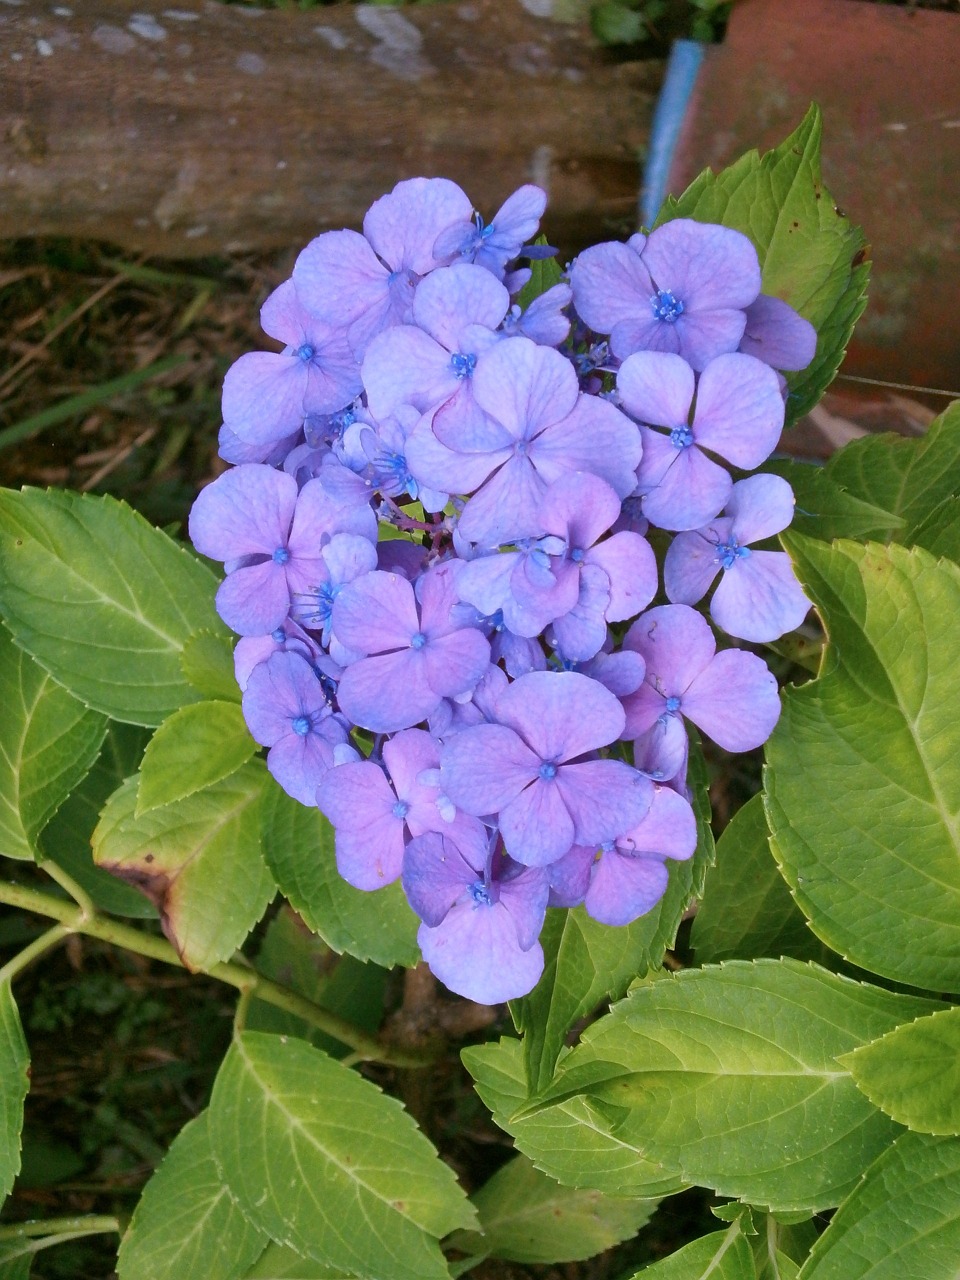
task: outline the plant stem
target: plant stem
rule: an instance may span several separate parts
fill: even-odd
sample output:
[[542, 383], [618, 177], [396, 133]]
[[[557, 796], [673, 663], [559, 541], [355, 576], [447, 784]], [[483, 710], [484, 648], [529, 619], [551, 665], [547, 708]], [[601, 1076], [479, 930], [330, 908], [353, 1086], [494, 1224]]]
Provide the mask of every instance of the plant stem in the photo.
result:
[[77, 881], [49, 858], [41, 863], [42, 870], [64, 889], [82, 910], [86, 918], [91, 919], [96, 915], [96, 909], [93, 900]]
[[21, 951], [0, 969], [0, 984], [11, 981], [42, 954], [51, 949], [71, 934], [72, 930], [61, 923], [46, 931]]
[[[257, 998], [297, 1016], [351, 1047], [360, 1060], [374, 1060], [402, 1067], [425, 1067], [435, 1056], [426, 1050], [416, 1051], [385, 1044], [344, 1019], [292, 990], [264, 977], [247, 964], [234, 961], [217, 964], [205, 971], [206, 975], [233, 986], [242, 992], [251, 991]], [[59, 921], [64, 933], [78, 933], [93, 937], [166, 964], [187, 968], [174, 948], [167, 942], [111, 918], [98, 915], [89, 916], [81, 909], [51, 895], [17, 884], [0, 882], [0, 901]], [[26, 951], [9, 963], [18, 966]], [[37, 946], [38, 939], [26, 952]]]
[[52, 1235], [68, 1235], [72, 1238], [80, 1234], [119, 1233], [120, 1229], [118, 1219], [113, 1216], [83, 1216], [56, 1218], [12, 1224], [0, 1225], [0, 1242], [8, 1242]]

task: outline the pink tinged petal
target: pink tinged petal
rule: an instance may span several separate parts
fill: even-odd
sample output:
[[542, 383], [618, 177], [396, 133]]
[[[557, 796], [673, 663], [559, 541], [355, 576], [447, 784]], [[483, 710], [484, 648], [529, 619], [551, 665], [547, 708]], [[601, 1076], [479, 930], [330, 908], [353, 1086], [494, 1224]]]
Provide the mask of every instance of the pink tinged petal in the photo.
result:
[[635, 318], [621, 321], [613, 327], [610, 337], [610, 347], [614, 355], [623, 360], [635, 353], [646, 351], [661, 354], [679, 355], [683, 349], [678, 324], [664, 323], [651, 312]]
[[270, 559], [260, 564], [241, 568], [228, 575], [217, 590], [216, 608], [223, 621], [234, 631], [243, 636], [267, 635], [281, 625], [289, 612], [291, 600], [284, 568]]
[[587, 472], [605, 481], [622, 500], [635, 488], [637, 466], [641, 456], [641, 438], [637, 426], [611, 403], [596, 396], [583, 394], [565, 418], [540, 433], [528, 446], [528, 456], [545, 482], [550, 483], [571, 472]]
[[512, 858], [528, 866], [545, 866], [563, 856], [574, 843], [575, 827], [556, 779], [546, 780], [537, 777], [519, 796], [500, 811], [499, 825], [506, 849]]
[[293, 279], [283, 281], [267, 298], [260, 309], [260, 320], [262, 329], [270, 336], [286, 345], [299, 346], [305, 335], [305, 324], [309, 323], [310, 317], [299, 299]]
[[693, 606], [706, 594], [720, 569], [720, 564], [716, 549], [716, 542], [708, 539], [699, 530], [677, 533], [667, 551], [664, 563], [664, 586], [668, 599], [673, 603]]
[[533, 672], [514, 681], [497, 700], [497, 718], [520, 734], [542, 761], [564, 761], [606, 745], [617, 739], [624, 725], [624, 712], [617, 698], [595, 680], [575, 672]]
[[336, 852], [338, 869], [346, 881], [359, 889], [374, 890], [399, 877], [404, 847], [403, 818], [395, 812], [396, 798], [381, 769], [368, 760], [333, 768], [320, 780], [315, 801], [336, 828]]
[[430, 640], [422, 652], [427, 682], [440, 697], [454, 697], [470, 692], [486, 672], [490, 664], [490, 643], [479, 631], [472, 628], [465, 628], [452, 633]]
[[637, 472], [637, 482], [634, 493], [643, 496], [657, 488], [676, 461], [679, 452], [669, 436], [641, 425], [640, 430], [643, 453]]
[[250, 673], [242, 703], [244, 717], [249, 730], [258, 743], [268, 747], [292, 732], [291, 724], [294, 717], [319, 711], [325, 706], [326, 701], [319, 683], [306, 661], [297, 654], [278, 652], [272, 640], [273, 652]]
[[528, 456], [513, 455], [478, 489], [465, 505], [458, 521], [458, 530], [462, 537], [483, 547], [492, 547], [539, 533], [537, 511], [546, 483], [538, 474]]
[[425, 833], [411, 840], [404, 854], [402, 876], [404, 890], [414, 910], [429, 927], [437, 927], [464, 892], [465, 888], [482, 877], [485, 858], [485, 839], [470, 845], [463, 843], [467, 856], [461, 851], [461, 842], [440, 833]]
[[317, 559], [322, 546], [331, 535], [343, 533], [362, 536], [375, 543], [377, 532], [376, 516], [368, 503], [358, 503], [351, 493], [341, 496], [330, 490], [324, 476], [306, 482], [297, 499], [288, 546], [292, 557]]
[[363, 658], [345, 668], [338, 686], [337, 698], [341, 711], [353, 723], [378, 733], [387, 733], [412, 727], [426, 720], [439, 704], [442, 698], [428, 685], [422, 653], [407, 649], [402, 651]]
[[701, 615], [691, 608], [681, 605], [666, 605], [651, 609], [634, 623], [625, 636], [624, 647], [638, 651], [645, 660], [647, 669], [646, 680], [650, 685], [657, 685], [663, 697], [682, 695], [698, 675], [708, 666], [716, 653], [716, 643], [709, 625]]
[[540, 517], [544, 532], [562, 537], [573, 548], [588, 549], [615, 521], [620, 513], [620, 501], [615, 491], [599, 477], [585, 472], [577, 472], [562, 476], [551, 484], [544, 495], [540, 508]]
[[578, 844], [597, 844], [614, 839], [617, 833], [640, 822], [650, 808], [654, 791], [653, 783], [636, 770], [623, 762], [612, 760], [594, 760], [561, 766], [557, 773], [556, 784], [575, 825], [575, 839]]
[[588, 914], [600, 923], [615, 926], [627, 925], [652, 909], [662, 897], [668, 884], [668, 873], [662, 861], [656, 858], [624, 856], [615, 849], [604, 851], [593, 869], [590, 885], [585, 896], [584, 905]]
[[481, 408], [505, 426], [516, 440], [528, 440], [548, 426], [561, 420], [573, 410], [579, 395], [577, 376], [570, 361], [551, 348], [542, 347], [523, 337], [504, 339], [488, 352], [474, 373], [474, 395]]
[[639, 351], [626, 359], [617, 374], [617, 387], [623, 406], [629, 414], [640, 422], [671, 428], [687, 424], [695, 387], [695, 374], [689, 364], [678, 356], [659, 352]]
[[473, 605], [485, 616], [491, 616], [503, 607], [510, 594], [511, 575], [523, 557], [520, 551], [482, 555], [469, 562], [456, 561], [457, 571], [456, 580], [458, 593], [462, 600]]
[[748, 477], [734, 485], [725, 509], [726, 514], [732, 518], [732, 534], [741, 545], [757, 542], [779, 533], [792, 522], [795, 506], [795, 499], [792, 489], [786, 480], [776, 475], [763, 474]]
[[667, 715], [661, 717], [634, 740], [633, 749], [635, 767], [653, 780], [672, 783], [678, 777], [685, 778], [689, 747], [689, 742], [683, 721], [680, 716]]
[[579, 573], [575, 565], [569, 562], [558, 562], [554, 557], [550, 567], [538, 566], [534, 555], [520, 555], [510, 578], [509, 590], [511, 594], [503, 604], [504, 619], [509, 630], [515, 634], [530, 639], [537, 637], [549, 623], [564, 615], [576, 606], [580, 592]]
[[462, 453], [487, 454], [494, 450], [513, 448], [513, 440], [509, 432], [501, 424], [484, 412], [476, 402], [472, 379], [468, 378], [460, 382], [452, 395], [436, 409], [432, 416], [433, 433], [446, 446]]
[[760, 268], [756, 250], [750, 240], [740, 232], [715, 224], [705, 224], [689, 219], [677, 219], [661, 226], [651, 233], [643, 250], [642, 258], [657, 288], [671, 291], [684, 302], [685, 308], [701, 311], [722, 308], [744, 309], [757, 298], [761, 285]]
[[795, 575], [789, 557], [783, 552], [753, 551], [745, 558], [738, 558], [724, 574], [711, 602], [710, 612], [715, 622], [730, 635], [753, 642], [770, 642], [800, 626], [811, 605]]
[[459, 186], [447, 179], [418, 177], [399, 182], [389, 194], [377, 200], [366, 213], [363, 224], [364, 234], [379, 256], [395, 271], [406, 269], [423, 276], [438, 265], [434, 252], [434, 246], [440, 234], [452, 224], [470, 218], [472, 213], [472, 203]]
[[558, 346], [567, 339], [572, 324], [563, 311], [572, 302], [572, 291], [568, 285], [561, 283], [554, 286], [533, 300], [524, 312], [519, 322], [519, 329], [523, 335], [543, 345]]
[[303, 413], [323, 415], [336, 412], [354, 400], [363, 390], [359, 365], [342, 332], [329, 330], [326, 342], [315, 341], [315, 356], [306, 363], [307, 383], [303, 401]]
[[597, 566], [585, 565], [579, 576], [579, 597], [570, 610], [554, 620], [552, 627], [554, 640], [561, 655], [568, 661], [583, 662], [595, 656], [607, 639], [607, 628], [605, 614], [610, 602], [610, 585], [606, 573]]
[[601, 652], [584, 668], [584, 673], [601, 683], [620, 699], [638, 689], [643, 681], [646, 668], [644, 661], [639, 654], [631, 650], [620, 650], [612, 653]]
[[654, 786], [651, 804], [643, 819], [634, 827], [616, 840], [617, 847], [625, 854], [643, 854], [685, 861], [694, 855], [697, 843], [697, 827], [695, 814], [689, 802], [667, 786]]
[[448, 493], [469, 494], [478, 489], [495, 469], [513, 455], [511, 450], [504, 449], [479, 453], [463, 453], [455, 451], [440, 442], [432, 431], [429, 417], [423, 417], [407, 440], [405, 455], [411, 472], [419, 483], [439, 487]]
[[704, 454], [696, 445], [674, 449], [677, 456], [674, 463], [668, 467], [658, 485], [642, 496], [642, 508], [645, 516], [659, 528], [674, 531], [695, 529], [703, 525], [721, 510], [728, 498], [732, 487], [732, 480], [728, 473]]
[[693, 429], [698, 444], [719, 454], [737, 467], [752, 469], [764, 461], [776, 446], [783, 428], [784, 406], [776, 373], [768, 366], [746, 355], [735, 352], [717, 357], [704, 370], [699, 379]]
[[334, 601], [332, 613], [332, 628], [340, 642], [349, 648], [365, 654], [375, 654], [395, 650], [408, 649], [412, 638], [420, 629], [413, 586], [399, 575], [376, 570], [347, 584]]
[[491, 220], [493, 231], [492, 239], [509, 248], [517, 247], [509, 256], [515, 256], [515, 252], [535, 235], [547, 204], [547, 193], [541, 188], [533, 184], [524, 184], [510, 195]]
[[494, 814], [514, 800], [537, 775], [541, 762], [512, 729], [502, 725], [484, 724], [465, 729], [449, 739], [441, 750], [440, 786], [442, 791], [465, 813], [478, 817]]
[[417, 325], [449, 351], [468, 352], [468, 348], [460, 344], [464, 329], [471, 325], [480, 325], [493, 331], [501, 323], [510, 305], [509, 295], [505, 287], [485, 268], [466, 263], [435, 270], [418, 285], [414, 300], [414, 319]]
[[223, 385], [222, 408], [225, 425], [245, 442], [258, 445], [270, 444], [298, 430], [302, 424], [304, 415], [304, 396], [307, 389], [308, 375], [306, 363], [295, 355], [251, 351], [240, 357], [228, 370]]
[[817, 334], [813, 326], [784, 301], [761, 293], [746, 310], [746, 327], [740, 345], [740, 350], [779, 370], [791, 371], [804, 369], [812, 360], [816, 350]]
[[424, 959], [436, 977], [455, 993], [482, 1004], [495, 1004], [521, 997], [533, 989], [542, 974], [545, 956], [538, 942], [525, 951], [520, 948], [514, 923], [507, 909], [500, 903], [487, 906], [467, 902], [453, 908], [441, 925], [432, 929], [423, 924], [417, 936]]
[[625, 712], [625, 726], [620, 736], [624, 739], [636, 738], [650, 730], [665, 713], [665, 695], [657, 690], [652, 682], [644, 681], [635, 691], [621, 699]]
[[585, 559], [587, 565], [597, 566], [607, 574], [610, 586], [610, 599], [605, 615], [608, 622], [623, 621], [635, 616], [650, 603], [657, 591], [658, 583], [656, 560], [650, 544], [638, 534], [625, 531], [616, 534], [591, 549]]
[[610, 242], [590, 247], [578, 256], [571, 268], [570, 279], [576, 311], [586, 324], [596, 332], [609, 334], [617, 322], [642, 314], [650, 307], [649, 299], [654, 291], [649, 275], [637, 251], [632, 246]]
[[421, 329], [408, 325], [401, 325], [386, 330], [373, 338], [365, 352], [362, 368], [362, 376], [371, 413], [377, 418], [383, 418], [392, 413], [402, 404], [411, 404], [421, 412], [433, 409], [456, 392], [460, 384], [451, 366], [451, 353]]
[[576, 906], [582, 902], [589, 886], [591, 870], [596, 856], [596, 846], [573, 846], [564, 856], [553, 863], [547, 869], [550, 887], [550, 896], [549, 905], [564, 907]]
[[453, 608], [460, 599], [457, 588], [457, 575], [454, 563], [447, 562], [435, 566], [421, 576], [415, 585], [415, 595], [420, 604], [421, 630], [431, 641], [458, 629], [460, 624], [450, 616]]
[[286, 546], [298, 493], [296, 481], [291, 477], [268, 466], [257, 464], [244, 464], [226, 472], [201, 491], [192, 508], [189, 520], [190, 537], [197, 550], [213, 559], [225, 561], [253, 554], [272, 555], [275, 550]]
[[364, 236], [352, 230], [329, 231], [314, 239], [301, 252], [294, 265], [293, 278], [298, 296], [306, 308], [321, 320], [346, 328], [372, 308], [382, 308], [387, 298], [387, 271]]
[[729, 751], [745, 751], [761, 745], [770, 735], [780, 715], [780, 701], [776, 680], [758, 656], [738, 650], [726, 650], [716, 655], [709, 665], [691, 683], [682, 700], [682, 712], [720, 746]]
[[703, 312], [689, 312], [680, 317], [674, 326], [678, 341], [680, 354], [698, 371], [703, 369], [714, 359], [724, 354], [736, 351], [741, 339], [745, 322], [744, 312], [740, 310], [719, 309]]
[[543, 925], [549, 893], [549, 879], [543, 871], [529, 869], [498, 883], [500, 904], [505, 907], [512, 919], [516, 930], [518, 942], [522, 950], [527, 951], [536, 943]]
[[315, 806], [317, 786], [333, 767], [333, 745], [317, 734], [311, 733], [303, 736], [291, 734], [277, 742], [269, 751], [267, 757], [267, 767], [270, 773], [287, 793], [304, 805], [311, 807]]

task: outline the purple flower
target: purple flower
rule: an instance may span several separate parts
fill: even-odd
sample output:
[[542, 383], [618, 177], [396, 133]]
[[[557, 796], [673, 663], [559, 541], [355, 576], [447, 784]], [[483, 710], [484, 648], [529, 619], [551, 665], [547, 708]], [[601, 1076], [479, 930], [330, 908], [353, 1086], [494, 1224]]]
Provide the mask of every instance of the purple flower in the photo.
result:
[[654, 230], [648, 237], [633, 236], [627, 245], [603, 244], [588, 249], [574, 262], [570, 276], [577, 312], [594, 331], [610, 334], [612, 351], [622, 359], [637, 351], [648, 350], [678, 354], [696, 369], [703, 369], [714, 357], [737, 350], [746, 326], [745, 310], [760, 294], [760, 268], [755, 249], [746, 236], [729, 228], [678, 218]]
[[719, 745], [728, 751], [745, 751], [761, 745], [769, 737], [780, 714], [780, 703], [776, 681], [761, 659], [753, 654], [734, 649], [718, 652], [708, 622], [686, 605], [666, 605], [649, 610], [632, 625], [624, 640], [624, 646], [638, 651], [647, 664], [644, 682], [637, 692], [623, 699], [626, 717], [625, 737], [639, 737], [659, 725], [668, 739], [685, 738], [681, 717], [686, 716]]
[[439, 236], [433, 250], [439, 259], [458, 257], [461, 262], [476, 263], [501, 280], [507, 263], [518, 256], [526, 243], [536, 235], [547, 201], [546, 191], [528, 183], [515, 191], [503, 204], [489, 224], [484, 224], [480, 215], [459, 221]]
[[217, 591], [217, 609], [226, 624], [241, 635], [267, 635], [283, 623], [293, 597], [305, 594], [324, 572], [319, 550], [334, 532], [349, 532], [375, 540], [377, 521], [370, 507], [341, 502], [328, 493], [321, 480], [311, 480], [300, 491], [293, 477], [263, 465], [246, 464], [225, 473], [201, 491], [190, 513], [189, 532], [195, 547], [200, 553], [225, 562], [227, 576]]
[[789, 371], [805, 369], [810, 363], [816, 351], [817, 334], [813, 326], [784, 301], [761, 293], [746, 310], [746, 327], [738, 349], [761, 360], [776, 369]]
[[453, 836], [431, 833], [410, 841], [404, 858], [403, 885], [411, 904], [423, 921], [417, 937], [426, 963], [450, 990], [481, 1003], [492, 1004], [520, 997], [531, 990], [542, 973], [544, 957], [537, 938], [543, 923], [549, 888], [543, 871], [521, 867], [501, 855], [492, 860], [488, 857], [486, 837], [476, 831]]
[[[729, 497], [732, 484], [729, 474], [702, 451], [710, 450], [740, 468], [751, 469], [763, 462], [775, 448], [783, 427], [784, 408], [776, 373], [769, 366], [740, 353], [718, 356], [696, 380], [693, 369], [677, 355], [641, 351], [625, 360], [618, 374], [617, 387], [624, 409], [644, 425], [641, 429], [643, 448], [636, 492], [641, 495], [644, 515], [654, 524], [669, 531], [697, 528], [717, 514]], [[665, 428], [666, 434], [651, 427]]]
[[321, 549], [316, 565], [316, 575], [309, 591], [297, 597], [293, 602], [292, 613], [302, 627], [321, 633], [323, 644], [330, 649], [332, 656], [341, 666], [356, 659], [357, 655], [351, 652], [342, 652], [331, 634], [331, 618], [334, 600], [346, 584], [376, 569], [378, 561], [376, 546], [367, 539], [351, 534], [335, 534]]
[[277, 652], [294, 652], [303, 657], [314, 668], [320, 655], [320, 648], [305, 631], [288, 617], [279, 627], [269, 634], [240, 638], [234, 650], [234, 671], [236, 680], [241, 692], [245, 690], [251, 672]]
[[444, 263], [433, 251], [439, 235], [455, 223], [470, 219], [471, 201], [457, 185], [445, 179], [415, 178], [398, 183], [391, 193], [374, 202], [364, 218], [364, 235], [348, 230], [326, 232], [312, 241], [299, 255], [292, 274], [301, 300], [321, 320], [344, 330], [359, 359], [372, 337], [383, 329], [411, 321], [414, 288], [420, 278]]
[[224, 380], [222, 408], [225, 426], [242, 441], [255, 446], [272, 446], [300, 430], [307, 413], [330, 414], [348, 404], [362, 389], [359, 366], [341, 330], [317, 320], [299, 302], [292, 280], [287, 280], [272, 293], [261, 308], [262, 329], [286, 345], [283, 353], [253, 352], [241, 356], [228, 371]]
[[456, 598], [451, 565], [439, 565], [424, 575], [418, 582], [416, 595], [410, 582], [396, 574], [375, 571], [353, 581], [342, 590], [333, 604], [332, 631], [344, 648], [364, 655], [345, 669], [337, 691], [340, 708], [352, 722], [377, 732], [391, 732], [416, 725], [432, 714], [443, 698], [470, 692], [489, 667], [489, 642], [476, 628], [462, 626], [451, 614]]
[[334, 716], [319, 681], [307, 661], [296, 652], [277, 652], [253, 670], [249, 677], [242, 701], [243, 714], [252, 736], [262, 745], [268, 747], [267, 768], [287, 793], [305, 805], [314, 807], [317, 787], [324, 774], [334, 766], [335, 749], [348, 743], [348, 734], [338, 717]]
[[793, 516], [794, 496], [788, 482], [775, 475], [755, 475], [734, 484], [724, 514], [697, 531], [679, 533], [667, 551], [664, 568], [665, 591], [672, 602], [694, 606], [707, 592], [719, 572], [723, 575], [710, 603], [713, 620], [730, 635], [756, 642], [769, 642], [800, 626], [811, 605], [796, 578], [788, 556], [784, 552], [750, 551], [749, 544], [772, 536], [788, 526]]
[[623, 732], [624, 712], [616, 697], [600, 684], [580, 674], [564, 672], [535, 672], [519, 677], [496, 701], [497, 722], [465, 729], [449, 740], [441, 751], [442, 790], [465, 812], [478, 817], [499, 814], [500, 829], [511, 856], [527, 865], [543, 866], [560, 858], [574, 843], [587, 844], [612, 839], [624, 828], [636, 823], [649, 805], [650, 782], [621, 761], [581, 758], [614, 741]]
[[524, 336], [540, 344], [548, 346], [559, 346], [569, 335], [571, 324], [564, 311], [572, 299], [572, 291], [566, 283], [558, 283], [537, 297], [522, 312], [516, 303], [504, 318], [501, 328], [505, 336]]

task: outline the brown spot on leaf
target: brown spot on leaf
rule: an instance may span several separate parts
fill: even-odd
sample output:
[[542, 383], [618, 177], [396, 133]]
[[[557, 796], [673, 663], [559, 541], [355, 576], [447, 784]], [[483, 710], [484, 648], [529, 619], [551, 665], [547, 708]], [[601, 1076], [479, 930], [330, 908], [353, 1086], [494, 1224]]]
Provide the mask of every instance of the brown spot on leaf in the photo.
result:
[[391, 1203], [393, 1208], [402, 1213], [406, 1211], [407, 1206], [405, 1201], [401, 1200], [396, 1200]]
[[147, 853], [145, 856], [144, 861], [149, 864], [155, 860], [155, 856], [151, 853]]

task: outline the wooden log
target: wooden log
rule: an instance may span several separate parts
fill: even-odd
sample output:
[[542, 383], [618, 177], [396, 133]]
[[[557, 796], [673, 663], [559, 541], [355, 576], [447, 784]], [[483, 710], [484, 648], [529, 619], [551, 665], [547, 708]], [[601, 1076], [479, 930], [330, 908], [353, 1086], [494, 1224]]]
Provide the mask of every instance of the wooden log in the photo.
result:
[[259, 11], [202, 0], [173, 0], [176, 5], [133, 14], [130, 0], [0, 0], [0, 237], [49, 234], [94, 237], [153, 254], [176, 256], [300, 245], [323, 228], [358, 225], [367, 206], [404, 176], [443, 175], [458, 181], [488, 217], [517, 185], [536, 180], [552, 197], [546, 231], [566, 249], [634, 227], [640, 160], [663, 66], [655, 61], [619, 64], [594, 46], [585, 27], [535, 16], [550, 9], [550, 0], [479, 0], [395, 9], [371, 5], [346, 5], [302, 11]]

